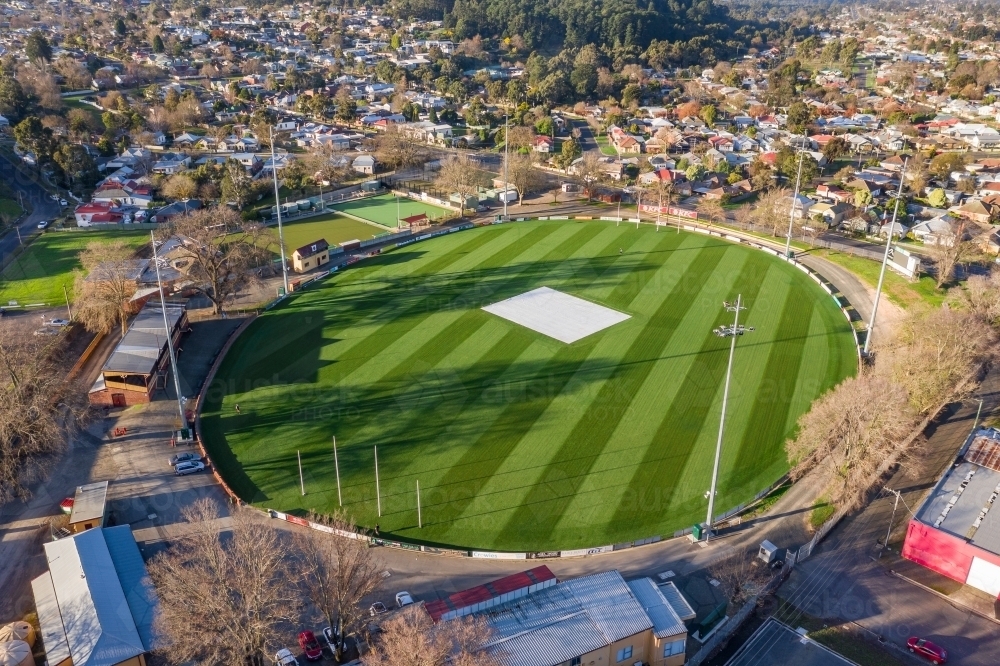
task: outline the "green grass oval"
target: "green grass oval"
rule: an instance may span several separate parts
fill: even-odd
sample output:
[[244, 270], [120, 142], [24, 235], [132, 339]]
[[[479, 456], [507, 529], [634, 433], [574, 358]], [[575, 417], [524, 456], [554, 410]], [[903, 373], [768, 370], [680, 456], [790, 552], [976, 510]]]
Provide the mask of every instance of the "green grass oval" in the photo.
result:
[[[670, 534], [705, 518], [729, 343], [711, 330], [732, 320], [721, 304], [741, 294], [748, 307], [741, 319], [756, 330], [737, 341], [717, 506], [719, 512], [745, 502], [788, 470], [782, 444], [815, 398], [858, 369], [851, 327], [831, 297], [801, 271], [763, 252], [711, 236], [600, 222], [541, 221], [479, 228], [404, 247], [352, 267], [261, 315], [232, 346], [207, 394], [201, 423], [207, 447], [221, 474], [239, 495], [257, 505], [298, 514], [331, 512], [339, 508], [331, 437], [337, 437], [344, 509], [362, 525], [423, 543], [512, 551], [573, 549]], [[630, 319], [569, 345], [483, 312], [480, 307], [544, 285], [629, 314]], [[374, 448], [378, 447], [382, 516], [377, 515]], [[296, 451], [301, 452], [306, 494], [300, 493]], [[422, 528], [418, 528], [416, 482], [421, 488]]]

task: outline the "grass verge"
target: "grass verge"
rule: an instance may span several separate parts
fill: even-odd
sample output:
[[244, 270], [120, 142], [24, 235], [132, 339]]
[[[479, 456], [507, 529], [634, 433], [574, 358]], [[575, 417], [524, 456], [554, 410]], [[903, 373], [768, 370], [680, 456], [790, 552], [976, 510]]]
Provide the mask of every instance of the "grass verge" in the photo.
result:
[[[901, 307], [906, 308], [918, 305], [940, 306], [945, 297], [945, 291], [937, 289], [933, 278], [925, 275], [913, 282], [890, 270], [886, 270], [883, 288], [885, 293], [890, 300]], [[839, 265], [855, 274], [858, 278], [874, 289], [877, 285], [881, 264], [872, 260], [832, 250], [816, 249], [812, 253]]]

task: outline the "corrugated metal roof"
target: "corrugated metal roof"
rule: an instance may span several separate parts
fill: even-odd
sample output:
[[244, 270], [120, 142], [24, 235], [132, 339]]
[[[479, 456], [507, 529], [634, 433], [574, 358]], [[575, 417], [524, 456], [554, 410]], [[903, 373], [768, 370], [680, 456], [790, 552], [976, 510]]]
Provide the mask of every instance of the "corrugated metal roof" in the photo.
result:
[[[125, 335], [116, 347], [104, 366], [103, 372], [148, 375], [153, 373], [158, 360], [166, 348], [167, 341], [162, 309], [156, 305], [146, 305], [135, 318]], [[168, 305], [166, 309], [168, 323], [171, 331], [175, 330], [183, 314], [183, 307]]]
[[117, 576], [102, 529], [93, 529], [44, 545], [52, 583], [74, 666], [113, 666], [145, 652], [121, 584]]
[[659, 583], [659, 589], [680, 619], [685, 622], [696, 619], [696, 613], [684, 596], [673, 582]]
[[74, 497], [74, 502], [69, 521], [71, 524], [100, 519], [104, 516], [108, 487], [108, 481], [102, 481], [77, 487]]
[[655, 583], [649, 578], [642, 578], [627, 582], [628, 586], [642, 606], [653, 625], [654, 634], [659, 638], [665, 638], [678, 635], [687, 632], [684, 624]]
[[476, 614], [489, 622], [496, 636], [489, 646], [490, 651], [507, 666], [552, 666], [652, 628], [653, 623], [618, 571], [613, 570], [561, 583]]
[[[462, 615], [481, 609], [473, 608], [479, 604], [492, 601], [497, 605], [506, 602], [511, 593], [527, 592], [533, 586], [556, 580], [555, 576], [547, 566], [542, 565], [527, 571], [517, 573], [471, 588], [457, 592], [444, 599], [434, 600], [426, 603], [425, 608], [436, 623], [444, 616], [450, 613], [449, 618], [454, 616], [456, 612]], [[508, 598], [502, 598], [507, 594]]]
[[47, 661], [53, 664], [60, 664], [71, 656], [61, 616], [53, 587], [50, 573], [46, 572], [32, 581], [32, 589], [45, 652]]
[[147, 652], [156, 648], [157, 639], [153, 626], [158, 604], [156, 593], [130, 527], [126, 525], [103, 529], [107, 547], [141, 641]]

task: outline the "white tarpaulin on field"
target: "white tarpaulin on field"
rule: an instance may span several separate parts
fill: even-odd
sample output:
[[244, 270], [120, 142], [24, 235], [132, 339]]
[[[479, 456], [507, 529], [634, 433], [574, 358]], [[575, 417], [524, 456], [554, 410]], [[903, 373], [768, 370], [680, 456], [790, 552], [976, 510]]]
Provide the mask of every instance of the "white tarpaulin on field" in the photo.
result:
[[629, 315], [547, 287], [542, 287], [484, 307], [485, 311], [565, 343], [571, 343], [628, 319]]

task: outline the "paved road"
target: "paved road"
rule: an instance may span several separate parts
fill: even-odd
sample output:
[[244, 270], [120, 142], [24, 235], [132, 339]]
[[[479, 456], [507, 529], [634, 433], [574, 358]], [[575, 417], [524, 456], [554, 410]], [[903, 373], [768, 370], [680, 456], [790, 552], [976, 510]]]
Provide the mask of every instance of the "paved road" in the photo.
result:
[[[893, 575], [878, 561], [880, 542], [884, 539], [892, 517], [893, 497], [886, 492], [859, 514], [845, 519], [820, 546], [811, 558], [797, 568], [779, 594], [813, 616], [853, 621], [899, 647], [913, 634], [929, 638], [949, 651], [949, 663], [987, 666], [1000, 663], [1000, 626]], [[972, 399], [952, 406], [939, 421], [928, 430], [928, 443], [886, 483], [888, 487], [900, 490], [907, 507], [915, 511], [926, 494], [955, 456], [974, 424], [979, 401]], [[987, 376], [974, 398], [983, 397], [983, 415], [996, 411], [1000, 396], [1000, 370], [994, 370]], [[910, 514], [902, 504], [892, 525], [891, 549], [898, 553]], [[979, 594], [967, 588], [962, 593]]]
[[45, 190], [21, 174], [4, 156], [0, 154], [0, 179], [21, 194], [25, 207], [32, 210], [31, 214], [22, 219], [18, 226], [20, 230], [20, 242], [16, 231], [12, 229], [0, 237], [0, 267], [6, 265], [7, 257], [11, 254], [21, 241], [26, 242], [32, 234], [37, 233], [37, 225], [40, 220], [51, 220], [59, 214], [61, 210], [58, 202], [51, 200]]

